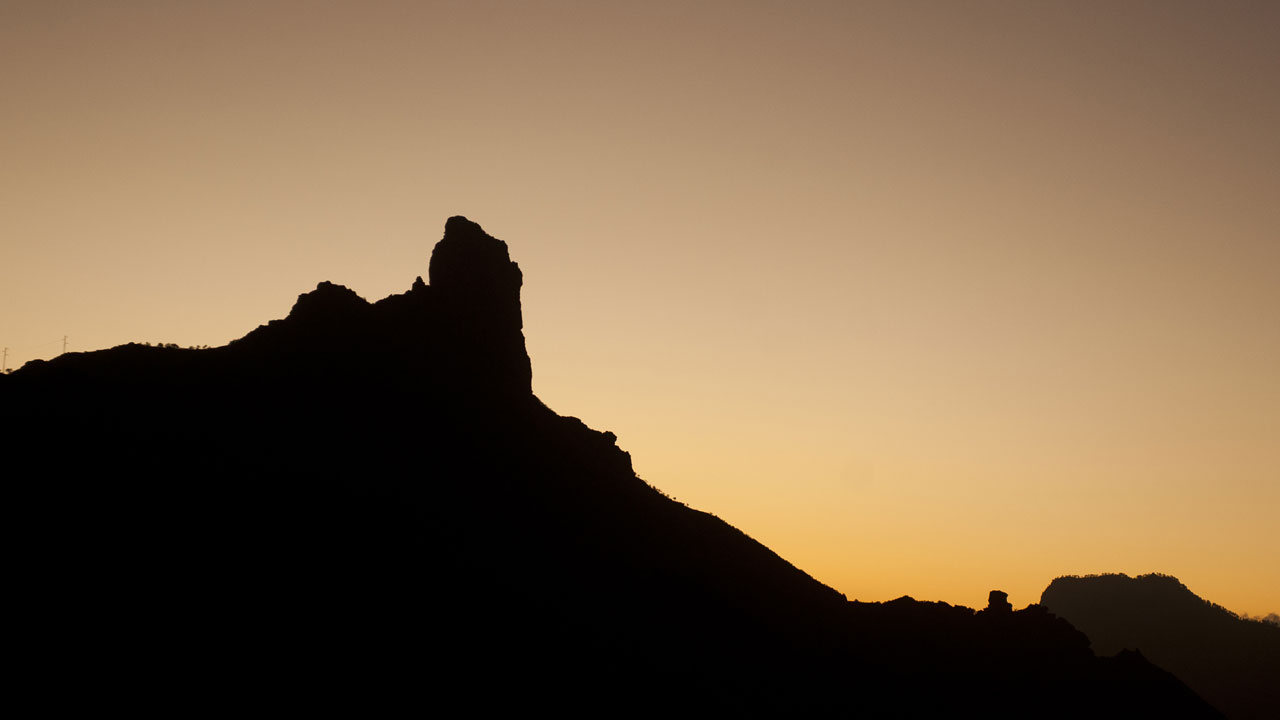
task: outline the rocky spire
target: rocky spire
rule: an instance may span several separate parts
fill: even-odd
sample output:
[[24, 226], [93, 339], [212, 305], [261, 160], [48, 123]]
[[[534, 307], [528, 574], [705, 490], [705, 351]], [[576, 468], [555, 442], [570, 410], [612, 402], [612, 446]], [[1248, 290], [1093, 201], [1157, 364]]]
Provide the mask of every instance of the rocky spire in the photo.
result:
[[477, 224], [460, 215], [446, 221], [444, 236], [433, 250], [429, 266], [429, 284], [440, 312], [443, 328], [465, 367], [458, 367], [459, 375], [480, 374], [475, 377], [500, 378], [513, 389], [526, 393], [531, 392], [531, 369], [524, 342], [520, 298], [522, 274], [517, 264], [510, 259], [506, 243], [489, 235]]
[[447, 219], [444, 237], [434, 248], [429, 265], [429, 283], [442, 302], [470, 309], [477, 319], [483, 316], [485, 324], [505, 332], [521, 330], [520, 291], [522, 284], [522, 274], [517, 264], [510, 260], [506, 243], [485, 233], [481, 226], [460, 215]]

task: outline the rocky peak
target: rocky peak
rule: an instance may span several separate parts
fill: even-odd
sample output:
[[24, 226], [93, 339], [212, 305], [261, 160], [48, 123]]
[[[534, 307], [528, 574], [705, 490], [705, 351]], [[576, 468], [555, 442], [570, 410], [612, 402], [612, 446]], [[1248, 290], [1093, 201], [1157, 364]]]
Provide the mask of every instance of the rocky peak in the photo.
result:
[[445, 304], [471, 310], [467, 314], [472, 316], [485, 315], [504, 330], [521, 330], [520, 295], [522, 274], [517, 264], [510, 259], [506, 243], [489, 235], [477, 224], [460, 215], [448, 219], [443, 237], [433, 250], [429, 266], [429, 284]]
[[487, 234], [478, 224], [459, 216], [447, 220], [444, 236], [434, 247], [428, 268], [429, 286], [419, 275], [407, 292], [370, 303], [345, 286], [321, 281], [314, 290], [300, 296], [288, 317], [260, 327], [234, 344], [297, 362], [299, 348], [328, 347], [325, 357], [352, 373], [363, 367], [364, 377], [379, 378], [400, 376], [457, 398], [505, 398], [531, 396], [531, 366], [524, 343], [520, 297], [522, 273], [510, 257], [505, 243]]
[[467, 377], [502, 378], [503, 385], [519, 393], [531, 393], [531, 369], [524, 342], [520, 298], [522, 274], [517, 264], [510, 259], [506, 243], [489, 235], [477, 224], [460, 215], [447, 219], [444, 235], [432, 251], [428, 276], [444, 339], [455, 351], [454, 360], [457, 364], [452, 374], [459, 378]]

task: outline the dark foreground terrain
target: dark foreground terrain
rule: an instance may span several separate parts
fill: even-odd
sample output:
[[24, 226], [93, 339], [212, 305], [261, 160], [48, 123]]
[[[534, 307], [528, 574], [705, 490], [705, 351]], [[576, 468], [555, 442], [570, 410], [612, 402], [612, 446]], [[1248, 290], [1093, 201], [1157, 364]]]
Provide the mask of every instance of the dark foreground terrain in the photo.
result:
[[372, 304], [329, 282], [300, 297], [291, 313], [222, 348], [198, 350], [130, 345], [30, 364], [0, 380], [0, 403], [14, 424], [4, 438], [7, 467], [31, 469], [7, 481], [14, 534], [11, 624], [21, 671], [14, 683], [50, 710], [87, 706], [149, 713], [218, 708], [406, 708], [418, 712], [552, 709], [576, 714], [715, 713], [719, 715], [958, 716], [1214, 717], [1214, 711], [1172, 676], [1130, 652], [1099, 659], [1085, 636], [1038, 605], [1014, 612], [998, 593], [985, 611], [903, 599], [881, 604], [852, 603], [720, 519], [670, 500], [638, 478], [614, 436], [553, 412], [533, 396], [521, 325], [521, 273], [502, 244], [464, 218], [451, 218], [430, 259], [429, 282]]

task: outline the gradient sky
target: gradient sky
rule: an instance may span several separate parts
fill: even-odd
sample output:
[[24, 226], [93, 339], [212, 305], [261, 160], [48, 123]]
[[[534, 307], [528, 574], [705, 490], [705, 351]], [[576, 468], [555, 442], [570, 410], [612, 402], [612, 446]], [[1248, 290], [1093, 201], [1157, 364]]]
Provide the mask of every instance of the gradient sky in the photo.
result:
[[993, 587], [1025, 606], [1057, 575], [1100, 572], [1173, 573], [1199, 595], [1251, 616], [1280, 610], [1280, 2], [429, 2], [0, 0], [0, 344], [9, 347], [8, 367], [55, 354], [141, 341], [218, 346], [288, 312], [296, 296], [329, 279], [373, 299], [409, 289], [450, 215], [466, 215], [506, 242], [525, 273], [524, 316], [536, 393], [554, 409], [616, 433], [643, 478], [682, 501], [721, 516], [851, 598], [881, 601], [903, 595], [981, 607]]

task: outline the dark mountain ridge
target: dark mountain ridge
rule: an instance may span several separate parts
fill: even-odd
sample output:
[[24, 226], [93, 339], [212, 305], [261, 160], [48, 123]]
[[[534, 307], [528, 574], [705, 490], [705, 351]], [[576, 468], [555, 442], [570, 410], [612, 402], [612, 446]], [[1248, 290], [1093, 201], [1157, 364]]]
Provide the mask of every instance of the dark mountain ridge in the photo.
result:
[[1280, 711], [1280, 628], [1266, 623], [1242, 619], [1226, 609], [1198, 597], [1175, 577], [1152, 573], [1132, 578], [1121, 573], [1080, 577], [1059, 577], [1042, 593], [1041, 604], [1072, 623], [1090, 638], [1095, 653], [1109, 655], [1126, 650], [1137, 650], [1155, 664], [1171, 672], [1232, 719], [1274, 718]]
[[32, 479], [8, 482], [20, 545], [16, 574], [25, 684], [53, 702], [151, 710], [241, 705], [263, 697], [280, 706], [405, 705], [415, 709], [523, 710], [542, 706], [577, 713], [687, 712], [927, 716], [959, 712], [1213, 717], [1214, 712], [1177, 680], [1131, 653], [1098, 659], [1082, 634], [1038, 605], [1016, 612], [998, 597], [983, 611], [903, 598], [889, 603], [852, 603], [723, 521], [670, 500], [637, 477], [614, 436], [553, 412], [532, 395], [520, 313], [521, 274], [504, 244], [464, 218], [451, 218], [431, 257], [428, 283], [373, 303], [329, 282], [300, 297], [290, 313], [223, 347], [197, 350], [130, 345], [28, 364], [0, 381], [0, 402], [23, 422], [7, 436], [5, 454], [15, 467], [49, 468]]

